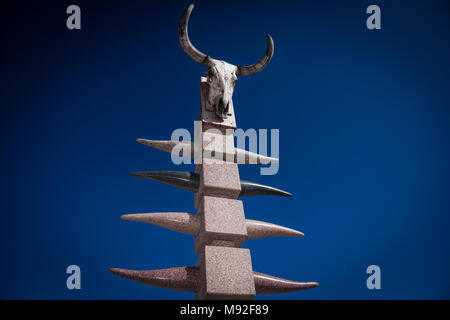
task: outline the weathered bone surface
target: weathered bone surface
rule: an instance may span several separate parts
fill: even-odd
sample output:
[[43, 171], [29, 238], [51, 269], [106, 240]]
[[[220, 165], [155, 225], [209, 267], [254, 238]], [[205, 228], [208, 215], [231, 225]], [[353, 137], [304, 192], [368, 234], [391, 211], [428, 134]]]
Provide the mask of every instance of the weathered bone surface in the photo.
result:
[[[138, 138], [136, 141], [147, 146], [170, 153], [174, 152], [178, 155], [183, 157], [187, 157], [194, 158], [194, 153], [195, 151], [193, 142], [188, 142], [165, 140], [150, 140]], [[257, 154], [249, 151], [238, 148], [232, 147], [232, 156], [227, 158], [227, 150], [216, 150], [222, 153], [222, 160], [226, 162], [230, 159], [232, 163], [243, 164], [262, 164], [275, 163], [279, 162], [279, 159], [262, 155]], [[203, 155], [210, 155], [210, 153], [204, 152]], [[186, 153], [185, 150], [189, 150]]]
[[[121, 277], [145, 284], [167, 289], [196, 292], [199, 290], [200, 278], [200, 273], [198, 267], [178, 267], [173, 268], [154, 270], [132, 270], [116, 268], [110, 268], [110, 272]], [[257, 272], [253, 272], [256, 292], [258, 294], [267, 294], [282, 293], [307, 289], [318, 287], [318, 282], [302, 282], [292, 281]]]
[[184, 51], [195, 61], [210, 68], [206, 72], [209, 85], [208, 99], [210, 104], [214, 106], [216, 114], [219, 118], [224, 119], [227, 117], [229, 106], [237, 79], [237, 76], [244, 76], [253, 74], [261, 71], [269, 64], [274, 52], [274, 47], [273, 40], [270, 35], [266, 35], [267, 39], [267, 48], [263, 57], [255, 64], [248, 66], [238, 66], [219, 60], [214, 59], [200, 51], [192, 45], [188, 35], [188, 25], [190, 16], [194, 6], [192, 3], [184, 12], [180, 20], [178, 28], [178, 35], [180, 44]]
[[[135, 177], [144, 178], [157, 181], [190, 191], [197, 192], [199, 188], [199, 175], [196, 173], [180, 171], [147, 171], [143, 172], [131, 172], [130, 175]], [[282, 190], [262, 184], [241, 180], [241, 191], [239, 197], [263, 195], [270, 195], [290, 197], [293, 195]]]
[[[191, 235], [197, 235], [200, 228], [200, 216], [196, 214], [181, 212], [161, 212], [159, 213], [147, 213], [122, 215], [121, 218], [124, 220], [145, 222], [179, 232]], [[247, 239], [253, 239], [264, 238], [274, 236], [299, 237], [304, 237], [303, 233], [293, 229], [261, 221], [246, 219]]]

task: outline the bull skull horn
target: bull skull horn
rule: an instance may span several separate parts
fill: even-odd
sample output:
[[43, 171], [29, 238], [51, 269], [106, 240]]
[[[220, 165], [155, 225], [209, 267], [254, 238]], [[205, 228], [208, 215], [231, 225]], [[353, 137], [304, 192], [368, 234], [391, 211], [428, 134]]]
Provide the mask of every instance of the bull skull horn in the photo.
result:
[[[213, 59], [200, 51], [193, 46], [189, 39], [188, 32], [188, 25], [190, 16], [194, 6], [192, 3], [185, 11], [182, 16], [179, 23], [178, 32], [179, 39], [181, 46], [186, 53], [195, 61], [201, 64], [206, 66], [210, 66], [210, 63]], [[267, 33], [267, 48], [265, 53], [263, 57], [256, 63], [252, 65], [246, 66], [242, 66], [238, 65], [236, 74], [243, 76], [251, 75], [259, 72], [263, 70], [270, 62], [274, 52], [274, 45], [272, 37]]]
[[194, 47], [190, 41], [188, 34], [188, 25], [190, 16], [194, 6], [193, 4], [190, 4], [183, 14], [182, 18], [180, 20], [178, 28], [178, 35], [181, 46], [186, 53], [195, 61], [203, 65], [209, 66], [208, 56], [200, 51]]
[[244, 76], [251, 75], [259, 72], [263, 70], [270, 62], [274, 52], [274, 45], [272, 37], [268, 34], [266, 35], [267, 39], [267, 48], [265, 53], [263, 57], [256, 63], [252, 65], [246, 66], [237, 66], [237, 75]]

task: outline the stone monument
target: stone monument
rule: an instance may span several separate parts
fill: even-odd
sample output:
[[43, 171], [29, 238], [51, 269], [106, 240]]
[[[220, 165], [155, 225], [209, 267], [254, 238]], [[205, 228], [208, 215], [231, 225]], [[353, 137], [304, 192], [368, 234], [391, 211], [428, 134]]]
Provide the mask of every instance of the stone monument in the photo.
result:
[[197, 144], [177, 141], [161, 141], [136, 139], [140, 143], [168, 152], [178, 151], [178, 155], [196, 158], [195, 172], [162, 171], [156, 172], [135, 172], [130, 175], [165, 183], [194, 192], [194, 203], [197, 213], [171, 212], [132, 214], [121, 216], [125, 220], [142, 221], [195, 236], [195, 251], [199, 258], [196, 266], [141, 271], [111, 268], [112, 273], [128, 279], [163, 288], [195, 292], [195, 299], [251, 299], [257, 294], [280, 293], [317, 287], [317, 282], [299, 282], [282, 279], [253, 271], [250, 251], [241, 247], [245, 240], [276, 236], [302, 237], [303, 233], [292, 229], [269, 223], [245, 218], [243, 202], [237, 198], [248, 196], [265, 195], [292, 196], [288, 192], [262, 184], [241, 180], [239, 175], [238, 164], [268, 163], [276, 159], [235, 148], [233, 134], [236, 127], [236, 122], [232, 96], [238, 76], [247, 76], [262, 71], [269, 63], [275, 50], [271, 36], [267, 34], [267, 49], [263, 57], [255, 64], [248, 66], [233, 65], [223, 61], [214, 59], [195, 48], [190, 41], [188, 35], [188, 22], [194, 6], [190, 5], [184, 13], [179, 23], [178, 34], [181, 47], [195, 61], [208, 67], [205, 77], [200, 78], [200, 99], [201, 143]]

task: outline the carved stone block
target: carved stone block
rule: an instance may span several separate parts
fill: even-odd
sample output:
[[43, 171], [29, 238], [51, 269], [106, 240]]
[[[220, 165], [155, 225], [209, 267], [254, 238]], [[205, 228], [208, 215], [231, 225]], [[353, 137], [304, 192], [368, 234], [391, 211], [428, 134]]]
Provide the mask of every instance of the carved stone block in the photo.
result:
[[242, 201], [208, 196], [202, 196], [199, 203], [200, 229], [198, 234], [195, 239], [195, 253], [201, 253], [205, 245], [214, 245], [232, 247], [240, 247], [247, 237], [247, 230]]
[[206, 161], [201, 164], [201, 171], [199, 189], [199, 194], [206, 196], [214, 196], [232, 199], [237, 199], [241, 191], [241, 186], [238, 168], [236, 164], [229, 163], [217, 164], [210, 164]]
[[200, 269], [200, 273], [202, 278], [200, 282], [200, 289], [196, 295], [196, 299], [252, 299], [256, 295], [250, 252], [248, 249], [211, 246], [206, 246], [199, 259], [197, 264]]

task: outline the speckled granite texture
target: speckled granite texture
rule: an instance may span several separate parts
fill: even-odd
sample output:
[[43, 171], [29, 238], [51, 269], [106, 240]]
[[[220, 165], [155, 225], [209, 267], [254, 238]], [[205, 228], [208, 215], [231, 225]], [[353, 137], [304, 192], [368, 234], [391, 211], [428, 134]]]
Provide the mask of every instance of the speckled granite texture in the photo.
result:
[[199, 299], [252, 299], [256, 293], [255, 288], [250, 253], [249, 249], [234, 248], [214, 246], [205, 246], [203, 251], [200, 255], [199, 262], [200, 276], [201, 274], [200, 286], [196, 298]]
[[[191, 235], [198, 235], [200, 228], [200, 215], [196, 214], [180, 212], [162, 212], [158, 213], [151, 213], [131, 214], [120, 216], [124, 220], [144, 222], [163, 227], [175, 231]], [[303, 233], [293, 229], [270, 223], [256, 220], [246, 219], [245, 222], [247, 230], [247, 239], [255, 239], [275, 236], [298, 237], [304, 237]]]
[[[110, 272], [121, 277], [146, 284], [167, 289], [196, 292], [200, 291], [201, 273], [199, 266], [193, 267], [180, 267], [156, 270], [131, 270], [115, 268], [110, 268]], [[256, 294], [267, 294], [282, 293], [307, 289], [318, 287], [318, 282], [302, 282], [292, 281], [280, 278], [257, 272], [253, 272], [253, 279]], [[216, 285], [214, 290], [218, 290]]]
[[247, 237], [247, 230], [242, 201], [210, 196], [202, 196], [200, 202], [199, 208], [200, 222], [200, 227], [199, 232], [195, 239], [195, 252], [200, 253], [205, 245], [210, 245], [214, 240], [227, 241], [227, 246], [240, 247]]
[[225, 163], [219, 164], [210, 164], [205, 162], [200, 165], [200, 176], [199, 195], [205, 195], [221, 197], [232, 199], [237, 199], [241, 192], [241, 188], [238, 167], [236, 164]]
[[[270, 157], [234, 147], [233, 135], [225, 134], [221, 135], [217, 132], [203, 132], [203, 144], [204, 148], [202, 153], [205, 161], [207, 160], [222, 161], [230, 163], [243, 164], [262, 164], [275, 163], [279, 162], [279, 159]], [[136, 141], [142, 144], [179, 156], [194, 158], [194, 144], [189, 141], [153, 140], [138, 138]]]
[[[144, 178], [168, 184], [180, 188], [197, 193], [199, 190], [201, 170], [201, 165], [197, 165], [196, 169], [199, 173], [180, 171], [153, 171], [131, 172], [130, 175], [135, 177]], [[269, 186], [254, 182], [240, 180], [240, 186], [241, 190], [239, 197], [263, 195], [269, 195], [289, 197], [293, 196], [288, 192]]]

